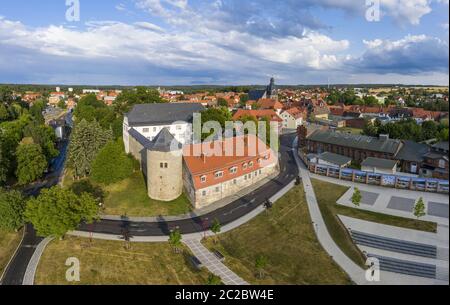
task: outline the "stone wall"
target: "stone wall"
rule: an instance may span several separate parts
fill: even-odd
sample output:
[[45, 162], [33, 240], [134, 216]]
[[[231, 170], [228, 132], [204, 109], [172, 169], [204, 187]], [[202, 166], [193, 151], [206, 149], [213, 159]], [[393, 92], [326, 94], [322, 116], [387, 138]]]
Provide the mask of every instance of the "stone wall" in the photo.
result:
[[[147, 153], [147, 161], [148, 165], [147, 167], [148, 173], [147, 184], [149, 197], [156, 200], [165, 201], [171, 201], [176, 199], [182, 194], [183, 188], [183, 181], [182, 177], [183, 173], [182, 158], [181, 153], [180, 155], [176, 155], [170, 152], [162, 152], [149, 150]], [[164, 165], [167, 164], [167, 169]]]
[[266, 178], [271, 175], [279, 172], [279, 166], [277, 162], [272, 165], [262, 168], [250, 173], [225, 182], [201, 189], [197, 190], [194, 189], [192, 180], [189, 176], [185, 174], [184, 179], [186, 193], [195, 209], [198, 209], [206, 207], [215, 202], [236, 194], [240, 191]]

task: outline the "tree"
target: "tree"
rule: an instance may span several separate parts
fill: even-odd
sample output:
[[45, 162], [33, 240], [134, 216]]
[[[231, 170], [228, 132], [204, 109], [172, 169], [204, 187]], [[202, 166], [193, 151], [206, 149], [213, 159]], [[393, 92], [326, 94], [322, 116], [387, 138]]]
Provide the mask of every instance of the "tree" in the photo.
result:
[[59, 152], [56, 148], [55, 144], [56, 142], [56, 138], [54, 130], [50, 127], [42, 124], [36, 121], [31, 121], [25, 128], [23, 133], [25, 137], [31, 137], [34, 143], [39, 145], [42, 149], [43, 153], [48, 161], [58, 156]]
[[208, 277], [207, 284], [208, 285], [222, 285], [222, 281], [220, 277], [215, 275], [211, 273]]
[[418, 218], [418, 219], [426, 215], [425, 209], [425, 205], [422, 196], [417, 202], [414, 208], [414, 216]]
[[261, 280], [264, 276], [264, 268], [266, 267], [267, 263], [267, 259], [266, 257], [262, 255], [258, 255], [256, 258], [255, 262], [255, 266], [258, 272], [258, 275]]
[[217, 235], [221, 232], [221, 225], [218, 219], [216, 218], [213, 222], [211, 227], [211, 231], [215, 234], [215, 243], [217, 243], [218, 239]]
[[218, 106], [223, 107], [228, 107], [228, 103], [226, 99], [222, 98], [218, 98]]
[[111, 141], [101, 149], [95, 158], [92, 164], [92, 169], [91, 176], [93, 181], [108, 185], [122, 180], [130, 176], [134, 172], [133, 160], [125, 153], [122, 141]]
[[76, 124], [71, 136], [71, 138], [68, 155], [68, 165], [74, 169], [76, 177], [87, 177], [91, 172], [91, 165], [97, 154], [105, 144], [112, 140], [112, 130], [103, 130], [96, 121], [88, 122], [83, 120]]
[[47, 160], [43, 154], [40, 146], [36, 144], [32, 143], [30, 144], [22, 144], [18, 147], [16, 152], [17, 160], [17, 164], [16, 175], [18, 179], [18, 184], [23, 185], [33, 182], [42, 177], [44, 173], [48, 166]]
[[179, 253], [181, 245], [182, 237], [181, 233], [179, 229], [176, 229], [172, 231], [169, 236], [169, 242], [173, 248], [175, 253]]
[[118, 96], [114, 102], [113, 106], [115, 113], [123, 115], [124, 113], [129, 112], [134, 105], [139, 104], [162, 103], [167, 102], [161, 98], [159, 92], [154, 89], [150, 89], [143, 87], [138, 87], [134, 90], [125, 90]]
[[26, 205], [21, 193], [17, 191], [5, 191], [0, 188], [0, 229], [8, 231], [16, 231], [24, 225], [24, 213]]
[[76, 229], [81, 222], [85, 222], [90, 223], [98, 218], [98, 205], [95, 199], [89, 193], [82, 193], [81, 196], [76, 195], [73, 191], [56, 186], [49, 189], [44, 189], [40, 195], [36, 198], [30, 199], [25, 211], [25, 219], [31, 222], [36, 230], [38, 235], [44, 237], [52, 236], [62, 238], [68, 231]]
[[359, 207], [361, 203], [362, 197], [360, 190], [357, 188], [355, 188], [354, 192], [351, 198], [352, 203], [356, 206]]

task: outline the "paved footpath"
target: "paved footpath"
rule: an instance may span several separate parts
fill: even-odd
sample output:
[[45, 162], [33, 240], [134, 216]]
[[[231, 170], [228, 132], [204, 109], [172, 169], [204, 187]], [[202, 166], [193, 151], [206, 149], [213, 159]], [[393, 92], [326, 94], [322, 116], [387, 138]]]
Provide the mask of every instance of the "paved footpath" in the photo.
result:
[[346, 272], [353, 282], [359, 285], [366, 285], [371, 283], [366, 281], [365, 276], [365, 271], [344, 254], [340, 248], [336, 244], [329, 233], [321, 214], [311, 181], [309, 172], [298, 156], [298, 155], [294, 148], [294, 155], [302, 178], [310, 215], [314, 225], [317, 237], [321, 245], [339, 266]]
[[199, 239], [189, 239], [184, 242], [194, 254], [208, 270], [217, 276], [219, 276], [224, 284], [229, 285], [250, 285], [238, 276], [227, 267], [212, 253], [205, 247], [201, 243]]

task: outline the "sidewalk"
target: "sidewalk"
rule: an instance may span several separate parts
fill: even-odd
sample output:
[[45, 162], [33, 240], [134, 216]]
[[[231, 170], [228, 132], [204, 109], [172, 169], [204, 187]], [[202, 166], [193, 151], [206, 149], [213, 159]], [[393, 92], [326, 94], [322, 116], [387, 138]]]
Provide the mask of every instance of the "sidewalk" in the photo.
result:
[[293, 149], [293, 153], [302, 178], [308, 206], [311, 218], [314, 225], [315, 225], [317, 238], [322, 246], [337, 264], [346, 272], [353, 282], [359, 285], [370, 284], [365, 278], [365, 271], [346, 256], [336, 244], [329, 233], [321, 214], [310, 178], [309, 172], [298, 156], [295, 149]]
[[190, 239], [183, 242], [189, 247], [189, 249], [193, 252], [194, 256], [198, 258], [203, 265], [205, 267], [211, 272], [217, 276], [219, 276], [225, 285], [250, 285], [238, 276], [227, 267], [220, 261], [216, 258], [214, 254], [210, 252], [207, 248], [202, 245], [200, 240], [196, 239]]

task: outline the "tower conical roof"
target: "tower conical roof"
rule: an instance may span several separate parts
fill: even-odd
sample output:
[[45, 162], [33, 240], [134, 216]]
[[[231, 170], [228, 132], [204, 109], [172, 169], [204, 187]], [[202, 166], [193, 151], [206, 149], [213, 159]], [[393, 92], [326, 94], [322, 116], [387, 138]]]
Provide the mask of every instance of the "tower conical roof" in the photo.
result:
[[150, 150], [157, 151], [165, 152], [169, 152], [173, 149], [181, 149], [181, 143], [178, 142], [170, 132], [167, 128], [163, 128], [159, 134], [157, 135], [153, 141], [153, 144]]

